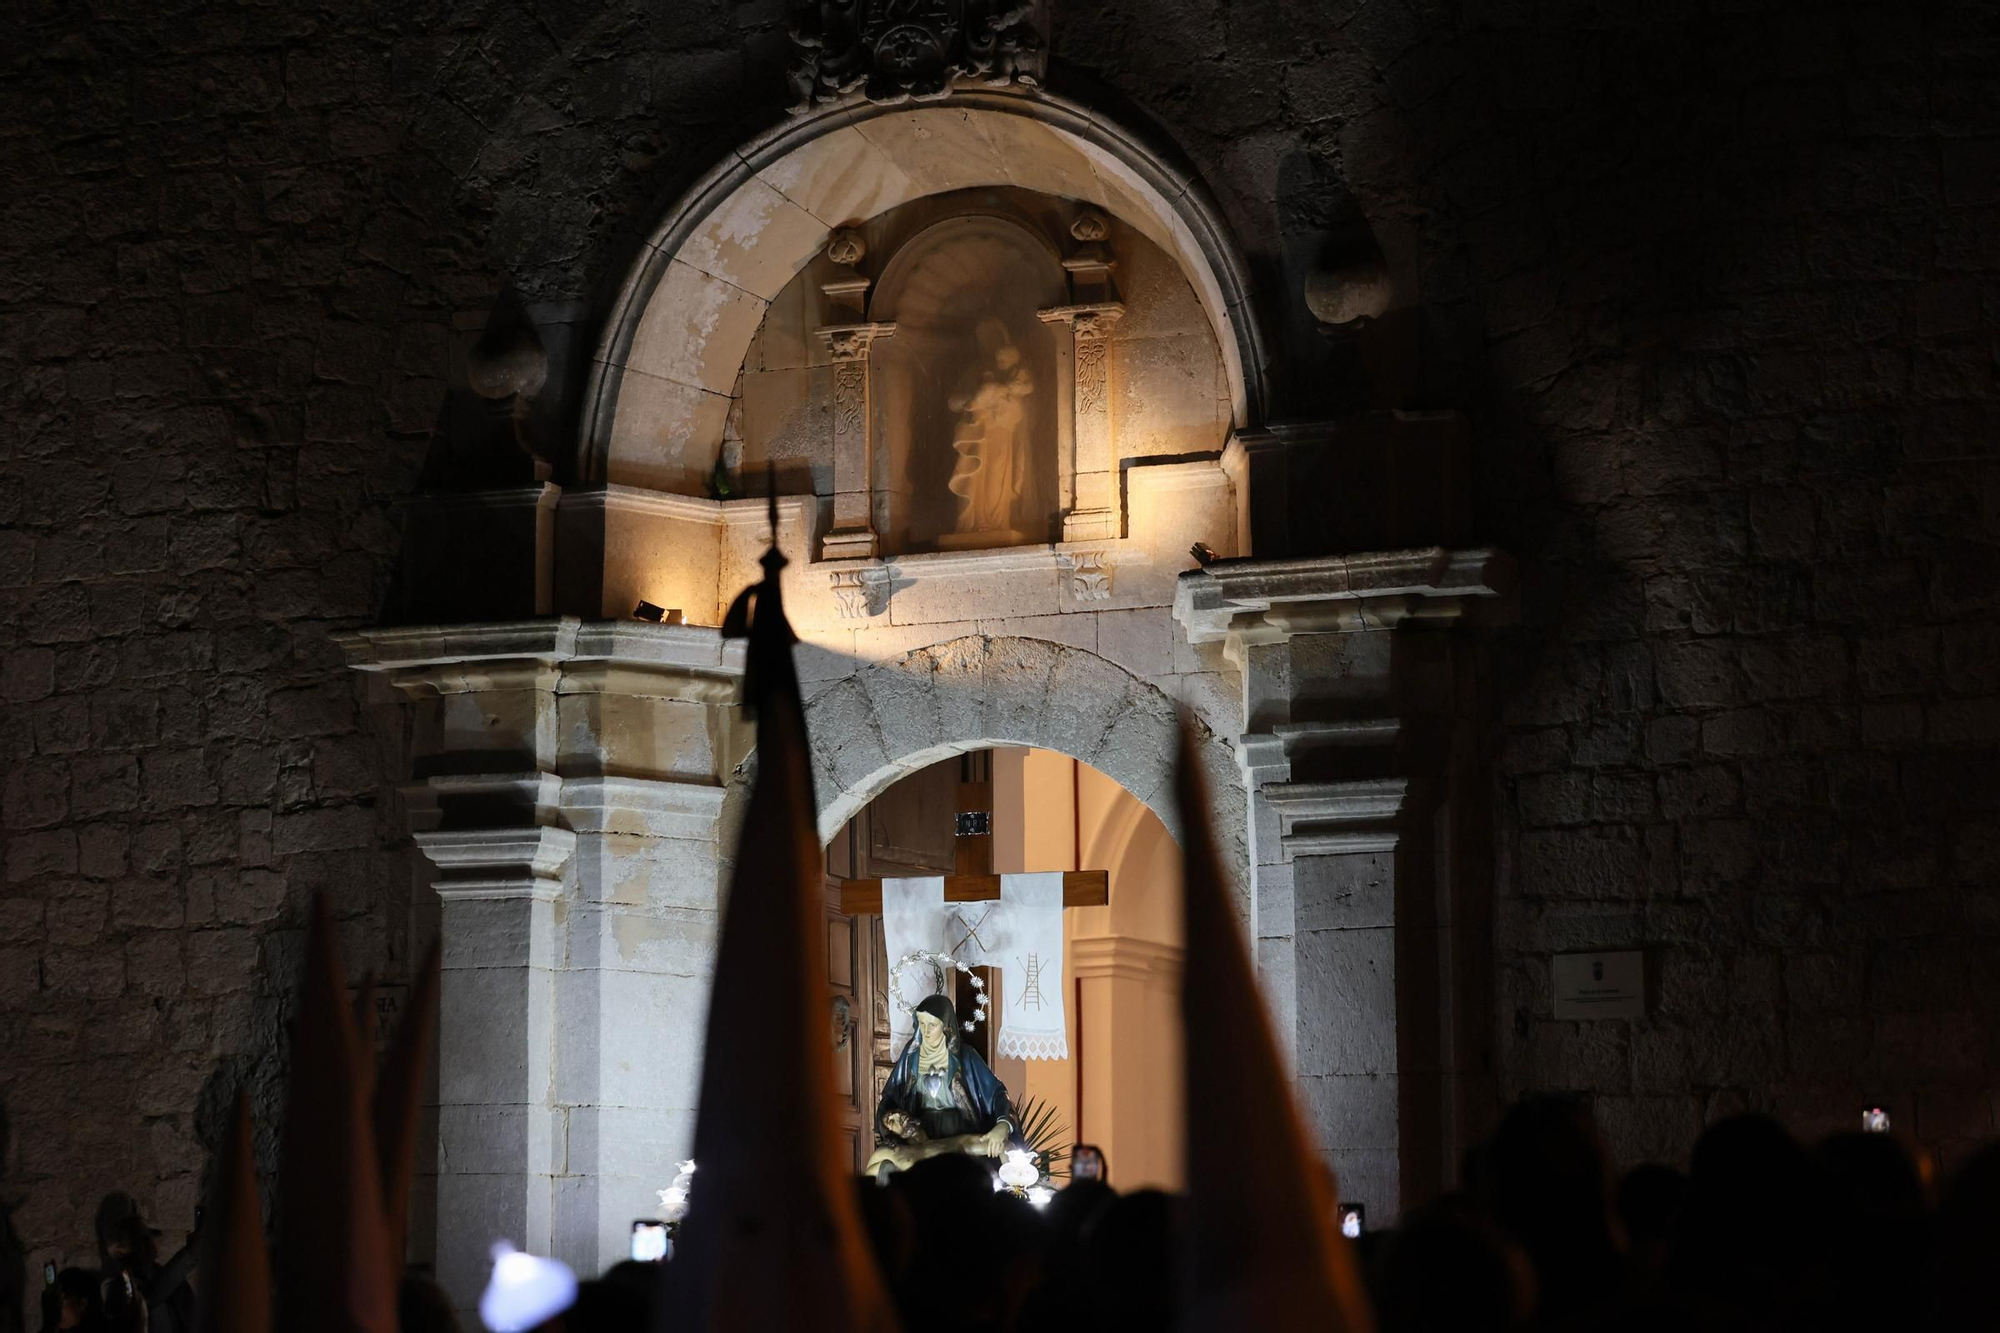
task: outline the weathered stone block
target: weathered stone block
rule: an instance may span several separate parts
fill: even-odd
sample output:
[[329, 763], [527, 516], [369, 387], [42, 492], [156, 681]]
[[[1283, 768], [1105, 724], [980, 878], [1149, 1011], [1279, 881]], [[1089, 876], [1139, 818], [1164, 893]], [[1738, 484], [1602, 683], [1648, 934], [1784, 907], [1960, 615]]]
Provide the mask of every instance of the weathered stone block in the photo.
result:
[[1296, 930], [1305, 931], [1395, 926], [1395, 863], [1394, 853], [1355, 853], [1343, 855], [1298, 856], [1291, 865], [1296, 908]]
[[1298, 934], [1298, 1072], [1302, 1075], [1388, 1074], [1396, 1072], [1394, 931], [1390, 929], [1303, 931]]
[[19, 882], [50, 874], [75, 874], [77, 869], [77, 837], [71, 829], [60, 829], [13, 834], [7, 840], [6, 860], [7, 878], [10, 882]]

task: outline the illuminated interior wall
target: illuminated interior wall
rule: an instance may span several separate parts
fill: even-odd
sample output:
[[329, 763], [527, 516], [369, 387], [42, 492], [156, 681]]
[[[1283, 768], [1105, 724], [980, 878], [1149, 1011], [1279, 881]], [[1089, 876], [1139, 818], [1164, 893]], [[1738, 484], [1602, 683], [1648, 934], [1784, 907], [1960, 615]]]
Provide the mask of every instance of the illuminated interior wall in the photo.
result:
[[1110, 905], [1066, 911], [1064, 976], [1071, 1056], [1067, 1061], [1003, 1061], [995, 1070], [1010, 1089], [1048, 1101], [1072, 1130], [1072, 1139], [1101, 1146], [1109, 1161], [1113, 1182], [1123, 1190], [1151, 1186], [1178, 1188], [1182, 1178], [1182, 1110], [1178, 1002], [1180, 940], [1178, 848], [1158, 819], [1116, 781], [1066, 756], [1045, 750], [1008, 749], [995, 751], [995, 869], [1003, 873], [1100, 868], [1109, 872]]

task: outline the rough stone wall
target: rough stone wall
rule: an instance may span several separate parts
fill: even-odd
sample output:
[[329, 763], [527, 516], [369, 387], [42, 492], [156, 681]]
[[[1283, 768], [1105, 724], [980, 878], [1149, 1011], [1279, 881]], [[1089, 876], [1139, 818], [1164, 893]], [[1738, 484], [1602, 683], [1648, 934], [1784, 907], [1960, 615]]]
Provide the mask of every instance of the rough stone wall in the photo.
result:
[[[1280, 385], [1307, 407], [1326, 377], [1298, 290], [1306, 271], [1369, 232], [1426, 307], [1419, 402], [1475, 413], [1481, 531], [1529, 561], [1528, 626], [1497, 653], [1503, 1085], [1591, 1090], [1623, 1155], [1675, 1154], [1705, 1117], [1741, 1104], [1845, 1124], [1860, 1096], [1884, 1098], [1943, 1146], [1992, 1128], [1996, 1036], [1991, 884], [1995, 863], [1994, 333], [2000, 126], [1991, 13], [1981, 3], [1661, 6], [1056, 0], [1057, 85], [1085, 97], [1099, 83], [1171, 132], [1223, 200], [1272, 303]], [[784, 43], [777, 0], [602, 6], [502, 2], [258, 8], [110, 1], [32, 4], [14, 20], [0, 88], [0, 415], [0, 687], [5, 839], [0, 903], [0, 1098], [11, 1123], [3, 1186], [24, 1243], [84, 1255], [97, 1196], [128, 1187], [170, 1228], [186, 1224], [214, 1099], [241, 1077], [270, 1111], [304, 895], [333, 893], [354, 968], [404, 966], [412, 869], [380, 786], [400, 741], [369, 725], [327, 634], [374, 618], [399, 546], [393, 509], [444, 447], [473, 437], [450, 330], [504, 302], [602, 302], [661, 195], [718, 153], [745, 108], [776, 114]], [[1553, 1024], [1542, 969], [1551, 947], [1648, 944], [1661, 982], [1654, 1018], [1630, 1026]], [[551, 370], [556, 433], [587, 337]]]
[[[1464, 407], [1475, 420], [1477, 529], [1526, 563], [1524, 625], [1494, 652], [1500, 1089], [1587, 1092], [1620, 1157], [1680, 1159], [1704, 1123], [1738, 1108], [1770, 1109], [1806, 1131], [1853, 1127], [1863, 1101], [1881, 1102], [1945, 1160], [1994, 1129], [2000, 1060], [1995, 881], [2000, 875], [2000, 551], [2000, 389], [1994, 369], [2000, 298], [2000, 17], [1979, 3], [1637, 5], [1303, 1], [1281, 5], [1183, 5], [1169, 24], [1136, 3], [1065, 7], [1055, 47], [1170, 125], [1218, 192], [1278, 301], [1290, 352], [1312, 341], [1297, 295], [1303, 274], [1371, 231], [1404, 288], [1426, 304], [1414, 405]], [[1644, 946], [1657, 990], [1644, 1021], [1554, 1022], [1547, 959], [1553, 950]]]

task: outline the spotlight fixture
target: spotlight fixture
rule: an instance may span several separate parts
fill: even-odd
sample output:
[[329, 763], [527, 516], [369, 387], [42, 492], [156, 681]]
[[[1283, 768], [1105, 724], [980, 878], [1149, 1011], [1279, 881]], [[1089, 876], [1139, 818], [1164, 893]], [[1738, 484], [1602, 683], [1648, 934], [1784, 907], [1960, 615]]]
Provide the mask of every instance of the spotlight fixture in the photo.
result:
[[1207, 567], [1216, 557], [1216, 553], [1206, 543], [1197, 541], [1190, 547], [1190, 554], [1200, 567]]
[[685, 624], [684, 611], [679, 608], [666, 608], [642, 599], [632, 613], [635, 619], [655, 623], [676, 626]]

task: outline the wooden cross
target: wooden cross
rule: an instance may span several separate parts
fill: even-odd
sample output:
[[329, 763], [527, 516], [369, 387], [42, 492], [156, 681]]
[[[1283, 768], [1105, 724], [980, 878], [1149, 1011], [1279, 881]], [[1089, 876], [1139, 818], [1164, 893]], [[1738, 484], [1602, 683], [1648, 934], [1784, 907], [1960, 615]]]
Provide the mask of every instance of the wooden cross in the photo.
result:
[[[1063, 907], [1108, 905], [1108, 873], [1102, 870], [1065, 872], [1063, 878]], [[955, 874], [944, 877], [944, 900], [949, 903], [992, 901], [1001, 897], [1001, 876], [997, 874]], [[882, 880], [878, 878], [840, 880], [840, 910], [847, 915], [878, 914], [882, 911]]]
[[[993, 901], [1001, 897], [1001, 876], [992, 872], [992, 846], [991, 813], [993, 806], [990, 751], [968, 755], [956, 787], [954, 806], [956, 825], [953, 852], [953, 873], [944, 877], [944, 900], [949, 903]], [[1063, 907], [1108, 905], [1108, 874], [1103, 870], [1064, 872]], [[882, 907], [881, 878], [859, 878], [840, 880], [840, 907], [848, 915], [880, 914]]]

